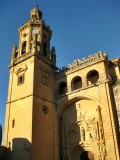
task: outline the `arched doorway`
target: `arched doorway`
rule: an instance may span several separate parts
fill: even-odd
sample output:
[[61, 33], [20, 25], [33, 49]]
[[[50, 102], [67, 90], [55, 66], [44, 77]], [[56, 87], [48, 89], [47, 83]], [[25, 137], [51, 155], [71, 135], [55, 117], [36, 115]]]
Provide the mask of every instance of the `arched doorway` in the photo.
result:
[[94, 154], [92, 152], [88, 151], [86, 151], [82, 152], [82, 154], [80, 156], [80, 160], [94, 160]]
[[[80, 160], [95, 160], [95, 156], [97, 156], [98, 149], [97, 146], [97, 137], [99, 130], [98, 131], [99, 128], [97, 127], [102, 127], [99, 125], [100, 119], [98, 105], [95, 100], [84, 98], [73, 102], [67, 103], [66, 107], [63, 108], [59, 123], [60, 141], [60, 146], [61, 160], [63, 159]], [[89, 151], [94, 150], [94, 154], [91, 152]]]

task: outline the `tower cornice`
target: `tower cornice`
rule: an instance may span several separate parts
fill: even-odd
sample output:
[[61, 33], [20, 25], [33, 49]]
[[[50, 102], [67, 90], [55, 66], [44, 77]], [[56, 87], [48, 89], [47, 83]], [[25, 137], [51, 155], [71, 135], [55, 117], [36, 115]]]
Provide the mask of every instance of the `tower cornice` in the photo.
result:
[[32, 57], [33, 56], [34, 56], [43, 61], [49, 65], [54, 68], [56, 68], [56, 67], [50, 59], [45, 59], [43, 55], [38, 52], [36, 53], [29, 52], [27, 53], [26, 53], [23, 55], [13, 60], [13, 62], [9, 65], [9, 69], [10, 68], [17, 65], [18, 64]]

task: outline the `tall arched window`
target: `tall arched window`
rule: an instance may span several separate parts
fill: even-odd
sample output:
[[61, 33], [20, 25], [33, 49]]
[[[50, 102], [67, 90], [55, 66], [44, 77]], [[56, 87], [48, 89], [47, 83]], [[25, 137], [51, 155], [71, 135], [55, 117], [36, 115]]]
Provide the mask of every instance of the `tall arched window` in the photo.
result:
[[88, 85], [97, 83], [99, 78], [99, 73], [95, 70], [90, 71], [87, 75], [87, 79]]
[[21, 54], [25, 54], [26, 52], [26, 41], [24, 41], [22, 45], [22, 50]]
[[47, 56], [47, 46], [45, 42], [43, 44], [43, 55], [46, 56]]
[[77, 76], [73, 78], [71, 85], [71, 89], [74, 90], [81, 88], [82, 88], [82, 81], [81, 77]]
[[18, 52], [15, 52], [14, 58], [18, 58]]
[[37, 51], [40, 52], [40, 42], [37, 41]]
[[65, 94], [67, 91], [67, 86], [66, 82], [61, 82], [59, 86], [59, 95]]

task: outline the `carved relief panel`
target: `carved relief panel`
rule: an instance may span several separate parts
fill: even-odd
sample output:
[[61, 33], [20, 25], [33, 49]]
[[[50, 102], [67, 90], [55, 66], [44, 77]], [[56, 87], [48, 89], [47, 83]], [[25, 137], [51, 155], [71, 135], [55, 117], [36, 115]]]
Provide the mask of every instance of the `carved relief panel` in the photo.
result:
[[81, 154], [85, 151], [91, 151], [92, 155], [94, 155], [96, 160], [105, 160], [105, 151], [104, 134], [102, 122], [101, 110], [99, 106], [94, 101], [90, 100], [81, 100], [71, 105], [65, 109], [63, 114], [61, 118], [60, 126], [61, 138], [60, 136], [61, 148], [61, 155], [62, 159], [66, 159], [75, 160], [73, 159], [80, 160]]

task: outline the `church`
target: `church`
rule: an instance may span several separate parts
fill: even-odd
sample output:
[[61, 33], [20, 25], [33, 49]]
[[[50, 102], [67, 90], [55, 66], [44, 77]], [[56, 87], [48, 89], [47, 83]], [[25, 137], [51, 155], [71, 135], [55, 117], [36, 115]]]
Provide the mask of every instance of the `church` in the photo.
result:
[[55, 48], [50, 46], [50, 42], [52, 34], [52, 31], [42, 18], [42, 13], [37, 6], [31, 10], [29, 20], [19, 28], [19, 46], [13, 45], [11, 60], [9, 67], [10, 73], [9, 79], [8, 96], [6, 106], [5, 128], [4, 135], [4, 146], [9, 149], [8, 153], [9, 157], [8, 160], [120, 160], [120, 82], [120, 58], [109, 60], [108, 55], [104, 52], [100, 51], [82, 59], [75, 60], [70, 64], [68, 66], [61, 69], [57, 68], [56, 61], [56, 52]]

